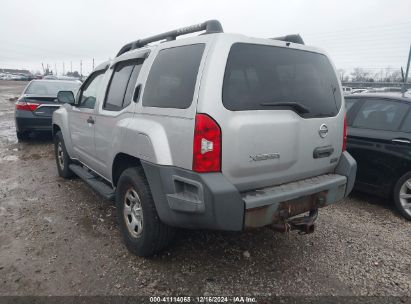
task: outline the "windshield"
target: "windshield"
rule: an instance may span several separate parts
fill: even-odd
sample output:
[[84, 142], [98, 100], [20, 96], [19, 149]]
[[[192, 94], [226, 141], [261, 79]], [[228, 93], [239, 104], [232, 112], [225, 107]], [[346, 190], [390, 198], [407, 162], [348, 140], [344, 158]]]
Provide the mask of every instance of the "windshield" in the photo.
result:
[[294, 110], [304, 118], [335, 116], [341, 107], [341, 95], [339, 91], [339, 84], [333, 68], [326, 56], [317, 53], [287, 48], [241, 43], [237, 43], [232, 46], [228, 58], [225, 72], [223, 90], [223, 103], [226, 108], [233, 111], [288, 109]]
[[42, 81], [33, 81], [26, 90], [24, 94], [42, 95], [51, 96], [57, 96], [58, 91], [72, 91], [75, 96], [77, 91], [81, 84], [79, 82], [71, 81], [65, 81], [67, 82], [60, 81], [56, 82]]

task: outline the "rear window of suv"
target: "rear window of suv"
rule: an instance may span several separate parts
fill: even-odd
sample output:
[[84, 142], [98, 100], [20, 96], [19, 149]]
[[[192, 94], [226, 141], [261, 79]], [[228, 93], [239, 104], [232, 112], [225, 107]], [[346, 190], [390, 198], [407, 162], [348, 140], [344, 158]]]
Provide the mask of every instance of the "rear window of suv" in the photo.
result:
[[233, 111], [258, 110], [291, 109], [304, 118], [325, 117], [336, 116], [341, 106], [341, 95], [339, 91], [339, 84], [333, 68], [326, 56], [317, 53], [287, 48], [243, 43], [236, 43], [231, 48], [228, 58], [225, 72], [223, 88], [223, 103], [226, 108]]
[[204, 44], [194, 44], [161, 50], [155, 59], [149, 73], [143, 98], [143, 106], [169, 108], [173, 108], [186, 109], [191, 105], [193, 98], [199, 67], [205, 46]]

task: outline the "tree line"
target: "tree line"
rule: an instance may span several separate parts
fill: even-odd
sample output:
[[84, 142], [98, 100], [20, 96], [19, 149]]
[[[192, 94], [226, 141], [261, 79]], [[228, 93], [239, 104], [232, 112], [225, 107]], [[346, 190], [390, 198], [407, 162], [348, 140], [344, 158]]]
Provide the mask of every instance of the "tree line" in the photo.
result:
[[342, 69], [338, 69], [337, 71], [342, 82], [346, 82], [350, 81], [357, 82], [402, 82], [402, 78], [401, 71], [398, 69], [388, 68], [376, 70], [374, 69], [367, 69], [356, 67], [350, 72], [345, 71], [347, 70]]

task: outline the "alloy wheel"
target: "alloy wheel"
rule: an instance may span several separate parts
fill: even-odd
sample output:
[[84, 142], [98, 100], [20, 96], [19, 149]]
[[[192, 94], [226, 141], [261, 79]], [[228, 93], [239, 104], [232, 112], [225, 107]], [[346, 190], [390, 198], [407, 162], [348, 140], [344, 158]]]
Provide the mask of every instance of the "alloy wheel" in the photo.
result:
[[411, 216], [411, 179], [407, 179], [401, 187], [400, 189], [399, 198], [400, 203], [405, 212]]

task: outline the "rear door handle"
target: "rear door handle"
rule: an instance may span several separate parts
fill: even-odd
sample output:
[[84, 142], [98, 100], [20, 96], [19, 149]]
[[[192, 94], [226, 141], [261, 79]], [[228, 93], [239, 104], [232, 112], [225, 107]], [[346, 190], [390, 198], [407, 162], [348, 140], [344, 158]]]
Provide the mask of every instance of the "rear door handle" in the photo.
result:
[[88, 119], [87, 118], [87, 123], [92, 124], [96, 123], [95, 122], [94, 120], [90, 115]]
[[334, 152], [334, 148], [330, 145], [322, 147], [319, 147], [315, 148], [313, 152], [313, 158], [315, 159], [328, 157]]
[[404, 138], [396, 138], [391, 140], [393, 141], [391, 142], [398, 143], [411, 144], [411, 140]]

